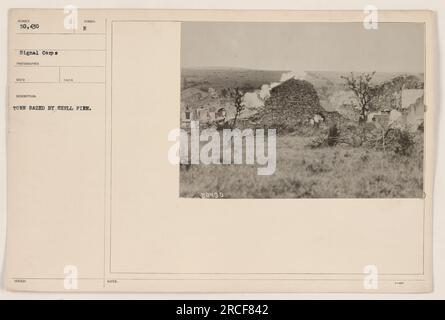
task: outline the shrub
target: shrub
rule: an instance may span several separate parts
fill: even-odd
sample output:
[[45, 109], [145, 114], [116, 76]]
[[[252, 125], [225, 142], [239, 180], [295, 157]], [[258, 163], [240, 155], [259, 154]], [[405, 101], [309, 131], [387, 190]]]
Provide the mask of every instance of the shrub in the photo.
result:
[[316, 148], [318, 148], [326, 146], [327, 142], [327, 139], [325, 135], [317, 135], [319, 136], [315, 136], [307, 146], [313, 149]]
[[306, 166], [306, 171], [312, 174], [318, 174], [327, 172], [331, 171], [331, 168], [325, 164], [323, 160], [316, 160], [313, 162]]
[[396, 153], [401, 155], [408, 156], [412, 154], [414, 147], [415, 142], [414, 139], [414, 135], [409, 132], [409, 131], [404, 129], [394, 128], [395, 129], [390, 129], [386, 132], [385, 137], [385, 149]]
[[368, 162], [370, 157], [368, 151], [366, 151], [360, 154], [360, 160], [363, 162]]

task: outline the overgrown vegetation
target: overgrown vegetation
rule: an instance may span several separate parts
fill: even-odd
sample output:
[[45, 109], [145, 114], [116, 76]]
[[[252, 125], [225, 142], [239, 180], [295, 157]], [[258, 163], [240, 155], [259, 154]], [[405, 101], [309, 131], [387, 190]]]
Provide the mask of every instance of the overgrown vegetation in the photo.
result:
[[296, 136], [283, 136], [277, 138], [277, 168], [275, 174], [270, 176], [257, 176], [257, 165], [191, 165], [189, 170], [181, 169], [180, 197], [199, 197], [202, 192], [215, 192], [222, 193], [225, 198], [363, 198], [421, 197], [423, 190], [423, 158], [421, 153], [408, 157], [392, 152], [380, 150], [370, 150], [364, 147], [355, 148], [341, 143], [334, 148], [328, 147], [311, 149], [306, 147], [312, 138]]

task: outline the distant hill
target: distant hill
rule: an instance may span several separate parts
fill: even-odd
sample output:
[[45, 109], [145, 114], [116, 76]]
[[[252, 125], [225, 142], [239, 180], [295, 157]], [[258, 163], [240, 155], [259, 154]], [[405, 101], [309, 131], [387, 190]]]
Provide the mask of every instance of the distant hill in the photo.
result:
[[219, 94], [225, 89], [238, 87], [243, 91], [252, 91], [259, 88], [264, 84], [269, 84], [273, 82], [278, 82], [285, 71], [254, 70], [238, 68], [227, 68], [216, 67], [212, 68], [181, 68], [181, 90], [193, 87], [206, 91], [210, 88], [215, 89]]

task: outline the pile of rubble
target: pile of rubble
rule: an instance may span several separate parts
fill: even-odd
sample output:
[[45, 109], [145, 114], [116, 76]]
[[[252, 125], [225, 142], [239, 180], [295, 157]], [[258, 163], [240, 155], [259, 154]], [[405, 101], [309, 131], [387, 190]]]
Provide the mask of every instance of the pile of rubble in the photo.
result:
[[[340, 122], [347, 121], [344, 117], [337, 112], [327, 112], [320, 104], [319, 98], [313, 85], [308, 81], [292, 78], [271, 89], [270, 96], [266, 101], [264, 107], [254, 115], [248, 119], [246, 126], [255, 127], [272, 128], [277, 129], [278, 133], [294, 132], [305, 135], [311, 135], [317, 130], [319, 126], [325, 126], [331, 123], [336, 123], [340, 126]], [[313, 123], [316, 118], [321, 118], [324, 120], [319, 123]]]

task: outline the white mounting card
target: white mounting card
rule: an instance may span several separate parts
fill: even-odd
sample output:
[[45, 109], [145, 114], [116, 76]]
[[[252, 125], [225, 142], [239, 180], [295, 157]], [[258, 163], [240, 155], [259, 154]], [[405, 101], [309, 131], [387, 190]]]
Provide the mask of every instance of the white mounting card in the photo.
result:
[[431, 11], [382, 11], [365, 13], [356, 11], [278, 11], [87, 9], [68, 7], [64, 9], [12, 9], [9, 13], [8, 75], [8, 226], [5, 282], [10, 291], [174, 292], [426, 292], [432, 291], [432, 207], [437, 99], [435, 18]]

